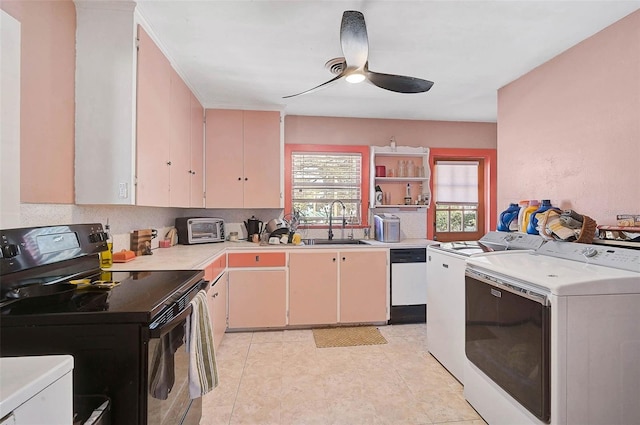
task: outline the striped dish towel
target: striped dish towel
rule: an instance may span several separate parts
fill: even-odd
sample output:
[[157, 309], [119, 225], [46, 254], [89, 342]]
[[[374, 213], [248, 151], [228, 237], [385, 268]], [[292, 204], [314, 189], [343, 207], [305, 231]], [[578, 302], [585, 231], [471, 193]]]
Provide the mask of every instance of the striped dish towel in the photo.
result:
[[207, 306], [207, 296], [204, 290], [201, 290], [191, 302], [192, 312], [188, 321], [187, 336], [187, 349], [189, 353], [189, 390], [191, 399], [199, 398], [215, 388], [218, 384], [218, 374], [215, 356], [215, 352], [210, 318]]

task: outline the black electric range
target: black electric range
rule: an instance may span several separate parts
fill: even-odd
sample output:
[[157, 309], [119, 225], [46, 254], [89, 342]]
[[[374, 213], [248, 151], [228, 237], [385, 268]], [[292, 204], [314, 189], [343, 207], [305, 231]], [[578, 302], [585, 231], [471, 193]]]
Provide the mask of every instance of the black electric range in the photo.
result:
[[[74, 404], [87, 397], [103, 396], [110, 401], [112, 424], [198, 424], [201, 413], [200, 399], [190, 400], [188, 396], [188, 357], [184, 345], [184, 329], [190, 313], [190, 302], [206, 284], [202, 270], [115, 272], [100, 270], [98, 253], [107, 249], [106, 238], [100, 223], [0, 230], [0, 356], [70, 354], [74, 356]], [[156, 371], [172, 367], [171, 379], [158, 382]], [[170, 338], [175, 349], [168, 359], [164, 348]]]

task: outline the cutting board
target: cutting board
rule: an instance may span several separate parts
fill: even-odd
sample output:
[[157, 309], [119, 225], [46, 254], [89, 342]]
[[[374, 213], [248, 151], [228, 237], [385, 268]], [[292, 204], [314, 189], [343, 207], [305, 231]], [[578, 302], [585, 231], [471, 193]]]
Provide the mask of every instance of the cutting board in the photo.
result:
[[153, 229], [144, 229], [142, 230], [136, 230], [132, 232], [131, 239], [131, 245], [130, 249], [138, 256], [145, 255], [151, 255], [151, 240], [157, 235], [157, 231]]

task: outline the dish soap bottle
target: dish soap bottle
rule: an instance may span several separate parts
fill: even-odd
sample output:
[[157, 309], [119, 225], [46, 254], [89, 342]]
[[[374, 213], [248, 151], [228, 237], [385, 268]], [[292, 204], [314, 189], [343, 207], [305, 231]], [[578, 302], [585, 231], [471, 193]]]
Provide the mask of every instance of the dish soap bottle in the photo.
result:
[[411, 205], [412, 198], [411, 197], [411, 188], [409, 183], [407, 183], [405, 196], [404, 200], [404, 204], [407, 205]]
[[107, 250], [100, 252], [100, 266], [103, 268], [110, 268], [113, 264], [113, 252], [112, 254], [113, 247], [113, 243], [112, 238], [110, 232], [110, 227], [107, 219], [107, 224], [105, 224], [105, 233], [107, 246]]

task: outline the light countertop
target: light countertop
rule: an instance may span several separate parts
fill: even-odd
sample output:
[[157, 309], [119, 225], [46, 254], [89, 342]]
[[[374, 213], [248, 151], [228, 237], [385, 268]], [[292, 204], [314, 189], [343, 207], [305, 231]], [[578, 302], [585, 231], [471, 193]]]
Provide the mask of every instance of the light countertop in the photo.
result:
[[373, 240], [364, 240], [367, 244], [345, 244], [295, 246], [290, 244], [265, 245], [244, 241], [200, 244], [190, 245], [177, 245], [170, 248], [160, 248], [153, 250], [153, 254], [136, 257], [135, 259], [126, 263], [115, 263], [107, 270], [114, 271], [142, 271], [165, 270], [202, 270], [217, 257], [227, 251], [280, 250], [286, 250], [293, 251], [303, 249], [367, 249], [367, 247], [376, 248], [403, 248], [426, 247], [437, 242], [425, 239], [405, 239], [396, 243], [386, 243]]

